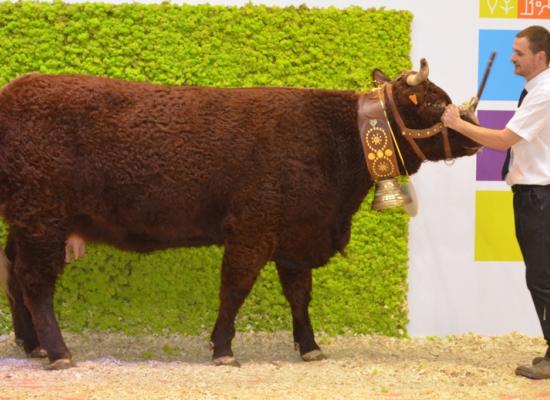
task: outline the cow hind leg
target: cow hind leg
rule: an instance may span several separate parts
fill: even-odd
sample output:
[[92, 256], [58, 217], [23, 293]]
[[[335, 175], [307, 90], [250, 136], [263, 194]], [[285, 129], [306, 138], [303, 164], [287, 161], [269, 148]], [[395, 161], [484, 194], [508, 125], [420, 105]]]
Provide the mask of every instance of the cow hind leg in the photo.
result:
[[218, 365], [227, 365], [236, 366], [240, 365], [233, 355], [231, 343], [235, 335], [235, 319], [239, 309], [255, 283], [261, 269], [268, 261], [273, 250], [274, 242], [273, 238], [268, 235], [258, 239], [258, 236], [254, 235], [254, 240], [232, 238], [226, 241], [222, 266], [222, 272], [220, 294], [220, 306], [218, 316], [211, 337], [211, 341], [213, 348], [213, 364]]
[[39, 358], [47, 357], [46, 351], [40, 347], [38, 340], [32, 321], [30, 313], [24, 304], [20, 286], [15, 277], [13, 270], [15, 264], [16, 256], [15, 242], [12, 235], [8, 235], [5, 253], [0, 254], [0, 268], [3, 272], [4, 276], [5, 287], [8, 297], [11, 313], [16, 343], [22, 347], [28, 356]]
[[39, 344], [47, 353], [50, 363], [46, 369], [63, 369], [72, 366], [71, 355], [64, 342], [53, 310], [53, 299], [56, 280], [64, 265], [64, 240], [55, 240], [52, 236], [46, 239], [38, 238], [27, 239], [17, 236], [16, 249], [17, 255], [12, 272], [19, 285], [24, 304], [30, 314]]
[[311, 299], [312, 279], [312, 271], [308, 268], [301, 268], [283, 267], [277, 263], [277, 268], [280, 280], [285, 296], [289, 303], [291, 308], [293, 325], [293, 335], [296, 349], [299, 350], [301, 356], [304, 361], [314, 361], [321, 360], [326, 358], [315, 341], [314, 334], [309, 315], [308, 308]]

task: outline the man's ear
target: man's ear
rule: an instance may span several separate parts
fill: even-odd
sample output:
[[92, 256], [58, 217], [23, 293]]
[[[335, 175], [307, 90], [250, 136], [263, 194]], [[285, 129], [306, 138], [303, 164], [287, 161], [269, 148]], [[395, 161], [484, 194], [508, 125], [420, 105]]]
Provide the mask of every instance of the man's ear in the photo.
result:
[[541, 50], [535, 54], [535, 56], [540, 63], [545, 66], [547, 66], [549, 65], [546, 54], [544, 50]]
[[373, 81], [377, 84], [381, 84], [390, 80], [382, 71], [378, 69], [374, 69], [372, 73]]

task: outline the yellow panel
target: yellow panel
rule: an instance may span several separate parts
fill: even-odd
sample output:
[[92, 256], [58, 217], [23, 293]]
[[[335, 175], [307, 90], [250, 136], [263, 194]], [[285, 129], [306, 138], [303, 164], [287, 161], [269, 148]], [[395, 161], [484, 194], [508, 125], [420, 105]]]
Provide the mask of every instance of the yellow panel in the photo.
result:
[[480, 18], [516, 18], [518, 14], [518, 0], [480, 0]]
[[512, 191], [476, 191], [475, 231], [475, 261], [522, 261], [521, 253], [515, 237], [515, 232], [513, 212], [512, 195]]

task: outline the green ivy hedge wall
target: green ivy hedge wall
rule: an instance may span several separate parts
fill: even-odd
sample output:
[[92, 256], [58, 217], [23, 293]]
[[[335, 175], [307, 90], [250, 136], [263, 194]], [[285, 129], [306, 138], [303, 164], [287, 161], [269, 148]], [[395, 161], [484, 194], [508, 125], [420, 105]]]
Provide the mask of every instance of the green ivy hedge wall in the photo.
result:
[[[378, 67], [391, 76], [410, 68], [410, 29], [412, 18], [410, 12], [352, 7], [345, 9], [328, 8], [244, 6], [238, 7], [174, 5], [169, 3], [153, 5], [132, 4], [118, 5], [91, 3], [69, 5], [58, 1], [51, 3], [19, 2], [0, 2], [0, 86], [27, 72], [94, 74], [124, 79], [178, 85], [182, 84], [224, 87], [279, 86], [366, 90], [372, 86], [371, 71]], [[130, 334], [200, 334], [210, 331], [216, 318], [222, 248], [216, 247], [168, 250], [145, 254], [126, 253], [105, 245], [89, 244], [87, 254], [83, 259], [68, 264], [58, 284], [54, 305], [63, 329], [78, 332], [90, 330], [120, 331]], [[344, 256], [337, 255], [324, 267], [314, 271], [313, 299], [310, 310], [315, 331], [331, 334], [378, 334], [405, 337], [407, 321], [407, 245], [408, 217], [399, 209], [382, 213], [370, 211], [372, 192], [354, 218], [351, 241]], [[271, 331], [292, 329], [290, 311], [282, 293], [274, 266], [268, 264], [238, 315], [237, 330]], [[12, 330], [7, 299], [0, 298], [0, 334]], [[0, 236], [5, 240], [7, 228], [1, 225]]]

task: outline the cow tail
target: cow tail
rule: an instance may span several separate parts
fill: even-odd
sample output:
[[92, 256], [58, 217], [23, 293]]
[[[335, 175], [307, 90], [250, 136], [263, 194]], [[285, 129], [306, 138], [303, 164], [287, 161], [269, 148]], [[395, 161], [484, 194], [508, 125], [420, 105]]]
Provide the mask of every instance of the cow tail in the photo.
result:
[[4, 289], [7, 295], [9, 296], [8, 284], [9, 272], [9, 261], [4, 251], [0, 245], [0, 288]]

